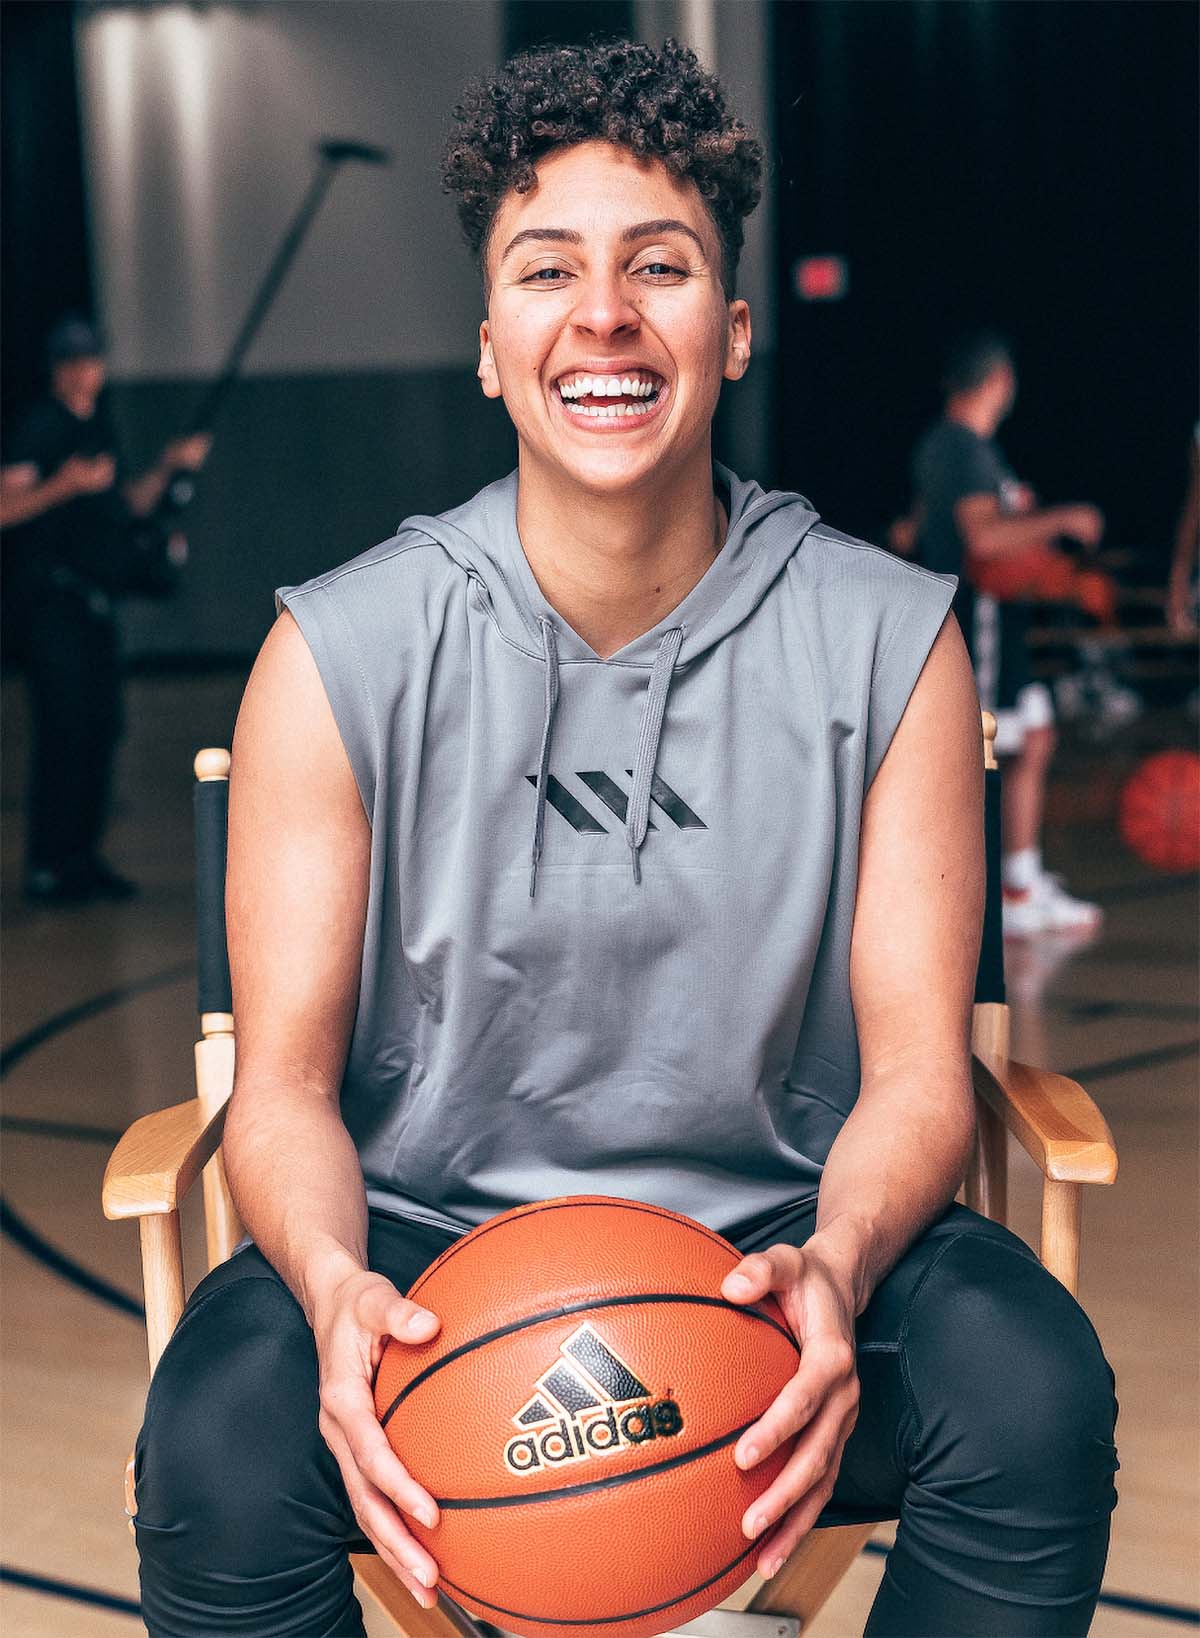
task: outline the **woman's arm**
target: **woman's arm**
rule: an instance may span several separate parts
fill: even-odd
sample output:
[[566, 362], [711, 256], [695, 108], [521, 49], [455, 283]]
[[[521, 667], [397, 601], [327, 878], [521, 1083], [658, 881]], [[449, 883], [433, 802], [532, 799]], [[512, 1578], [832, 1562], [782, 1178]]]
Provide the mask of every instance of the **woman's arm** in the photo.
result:
[[734, 1460], [749, 1470], [794, 1435], [796, 1444], [784, 1468], [743, 1519], [744, 1534], [759, 1541], [757, 1568], [765, 1577], [776, 1573], [830, 1498], [859, 1406], [854, 1323], [878, 1283], [921, 1230], [949, 1204], [965, 1171], [975, 1126], [969, 1064], [969, 1026], [984, 899], [981, 732], [977, 694], [957, 620], [948, 615], [864, 802], [850, 978], [862, 1067], [860, 1096], [830, 1150], [820, 1184], [815, 1232], [801, 1249], [781, 1243], [745, 1257], [722, 1283], [725, 1298], [744, 1304], [774, 1292], [802, 1349], [798, 1370], [766, 1412], [739, 1440]]
[[864, 804], [850, 977], [862, 1069], [859, 1097], [829, 1152], [821, 1180], [816, 1227], [825, 1257], [841, 1272], [858, 1315], [881, 1279], [918, 1234], [949, 1205], [964, 1175], [975, 1129], [970, 1069], [970, 1023], [984, 902], [983, 769], [979, 703], [958, 621], [947, 616]]
[[430, 1523], [437, 1521], [433, 1501], [396, 1459], [374, 1415], [371, 1382], [386, 1334], [424, 1343], [437, 1324], [366, 1267], [367, 1209], [361, 1167], [339, 1111], [339, 1091], [356, 1009], [369, 877], [370, 831], [356, 784], [311, 652], [291, 614], [284, 613], [271, 631], [253, 669], [239, 713], [232, 751], [226, 900], [230, 965], [237, 1033], [237, 1068], [224, 1139], [225, 1161], [235, 1202], [255, 1242], [293, 1291], [312, 1326], [320, 1365], [322, 1433], [337, 1459], [358, 1521], [419, 1601], [427, 1604], [437, 1565], [403, 1527], [396, 1504]]

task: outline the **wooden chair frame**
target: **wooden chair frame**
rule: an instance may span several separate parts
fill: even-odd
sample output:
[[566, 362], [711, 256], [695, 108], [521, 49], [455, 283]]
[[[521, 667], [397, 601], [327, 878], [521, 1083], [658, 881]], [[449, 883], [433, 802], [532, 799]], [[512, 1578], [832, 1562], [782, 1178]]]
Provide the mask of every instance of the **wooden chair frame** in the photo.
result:
[[[183, 1311], [185, 1296], [179, 1207], [198, 1176], [202, 1177], [209, 1268], [230, 1256], [242, 1232], [226, 1181], [220, 1149], [226, 1109], [234, 1078], [233, 1016], [225, 1012], [201, 1013], [201, 1038], [195, 1046], [196, 1097], [138, 1119], [121, 1138], [108, 1163], [103, 1188], [103, 1210], [109, 1219], [135, 1218], [139, 1222], [151, 1375]], [[977, 1128], [975, 1148], [959, 1199], [999, 1223], [1006, 1221], [1008, 1135], [1012, 1135], [1043, 1175], [1040, 1252], [1043, 1265], [1075, 1295], [1078, 1281], [1082, 1186], [1114, 1182], [1118, 1156], [1104, 1115], [1081, 1086], [1063, 1076], [1022, 1064], [1009, 1056], [1009, 1012], [1003, 1000], [975, 1004], [972, 1039]], [[815, 1616], [876, 1527], [870, 1524], [812, 1530], [769, 1582], [754, 1574], [716, 1613], [731, 1612], [724, 1628], [707, 1617], [706, 1632], [750, 1629], [741, 1612], [788, 1619], [772, 1630], [801, 1633]], [[477, 1638], [483, 1628], [443, 1595], [434, 1609], [424, 1611], [375, 1555], [351, 1555], [356, 1577], [407, 1638]], [[195, 758], [198, 780], [228, 780], [229, 755], [208, 749]], [[985, 762], [993, 770], [994, 720], [984, 714]], [[126, 1507], [131, 1516], [136, 1511], [131, 1460], [126, 1473]]]

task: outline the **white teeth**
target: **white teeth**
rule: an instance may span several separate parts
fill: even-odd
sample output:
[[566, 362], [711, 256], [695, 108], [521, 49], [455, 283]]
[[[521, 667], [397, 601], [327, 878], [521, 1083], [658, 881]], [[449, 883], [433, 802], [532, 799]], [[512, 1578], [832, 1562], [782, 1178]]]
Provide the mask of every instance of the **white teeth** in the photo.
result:
[[655, 383], [632, 377], [621, 378], [579, 375], [572, 382], [564, 378], [557, 384], [560, 395], [565, 402], [585, 396], [598, 397], [622, 397], [645, 398], [658, 390]]
[[645, 404], [634, 404], [594, 405], [586, 406], [564, 401], [564, 406], [571, 414], [582, 417], [613, 419], [629, 415], [636, 416], [645, 415], [652, 406]]

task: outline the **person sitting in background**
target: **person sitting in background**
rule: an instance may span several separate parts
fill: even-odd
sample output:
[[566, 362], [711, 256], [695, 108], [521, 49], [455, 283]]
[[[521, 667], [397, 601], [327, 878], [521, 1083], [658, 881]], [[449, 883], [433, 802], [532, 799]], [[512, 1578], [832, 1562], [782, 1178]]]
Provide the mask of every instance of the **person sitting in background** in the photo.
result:
[[995, 440], [997, 428], [1012, 410], [1018, 384], [1007, 342], [984, 331], [959, 340], [949, 356], [943, 414], [923, 435], [912, 458], [914, 505], [909, 515], [893, 523], [888, 542], [901, 554], [915, 556], [927, 569], [960, 577], [954, 605], [970, 651], [981, 702], [997, 719], [996, 753], [1007, 760], [1004, 791], [1003, 923], [1006, 935], [1095, 927], [1102, 916], [1099, 907], [1071, 896], [1043, 866], [1040, 841], [1047, 775], [1055, 747], [1054, 707], [1047, 687], [1031, 679], [1027, 649], [1028, 603], [998, 600], [973, 582], [988, 576], [979, 566], [1043, 552], [1051, 563], [1070, 561], [1051, 549], [1061, 536], [1094, 547], [1103, 535], [1104, 521], [1098, 508], [1085, 504], [1041, 507], [1034, 492], [1015, 478]]
[[0, 474], [0, 529], [4, 529], [5, 587], [9, 617], [26, 670], [32, 734], [24, 893], [35, 903], [130, 898], [136, 886], [102, 859], [99, 849], [107, 818], [112, 767], [123, 724], [121, 665], [115, 607], [118, 592], [115, 571], [132, 519], [150, 517], [177, 471], [200, 469], [211, 443], [206, 433], [168, 443], [155, 467], [136, 479], [126, 478], [103, 391], [106, 374], [101, 338], [88, 320], [71, 315], [54, 326], [47, 340], [49, 391], [28, 409], [4, 451]]

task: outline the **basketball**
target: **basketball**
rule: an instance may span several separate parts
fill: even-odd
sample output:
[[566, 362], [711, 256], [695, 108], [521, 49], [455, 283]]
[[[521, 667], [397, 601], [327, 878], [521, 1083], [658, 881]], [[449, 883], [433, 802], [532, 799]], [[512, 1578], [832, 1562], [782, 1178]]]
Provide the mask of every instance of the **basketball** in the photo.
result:
[[1143, 761], [1124, 785], [1119, 802], [1119, 829], [1124, 841], [1140, 859], [1160, 871], [1184, 873], [1200, 869], [1200, 755], [1190, 751], [1174, 750], [1156, 753]]
[[414, 1346], [388, 1342], [375, 1380], [375, 1404], [391, 1444], [411, 1474], [439, 1503], [441, 1523], [432, 1531], [405, 1515], [405, 1525], [438, 1562], [447, 1594], [486, 1621], [515, 1632], [551, 1638], [662, 1633], [714, 1607], [750, 1576], [759, 1545], [742, 1534], [741, 1519], [786, 1463], [790, 1441], [747, 1473], [735, 1466], [733, 1446], [795, 1373], [800, 1352], [773, 1297], [743, 1308], [720, 1297], [721, 1282], [743, 1256], [718, 1234], [681, 1215], [636, 1201], [579, 1195], [530, 1204], [490, 1219], [447, 1249], [406, 1294], [441, 1317], [441, 1329], [430, 1342]]

